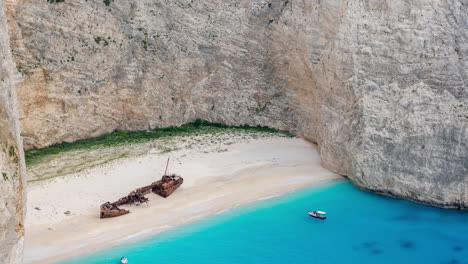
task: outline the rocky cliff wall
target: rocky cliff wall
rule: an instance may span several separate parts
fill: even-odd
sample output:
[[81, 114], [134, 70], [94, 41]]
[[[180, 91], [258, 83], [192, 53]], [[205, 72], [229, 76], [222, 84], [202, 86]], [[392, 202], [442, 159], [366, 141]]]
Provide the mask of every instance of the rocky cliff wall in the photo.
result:
[[56, 3], [52, 1], [10, 0], [8, 12], [11, 43], [18, 70], [23, 76], [23, 82], [18, 87], [22, 131], [27, 148], [42, 147], [59, 142], [94, 136], [117, 129], [136, 130], [179, 124], [199, 118], [230, 124], [266, 125], [291, 131], [319, 144], [324, 166], [349, 178], [360, 187], [434, 205], [450, 207], [468, 207], [468, 95], [466, 82], [468, 75], [468, 3], [464, 0], [313, 0], [227, 1], [223, 0], [183, 1], [73, 0]]
[[[346, 175], [356, 184], [363, 188], [434, 205], [452, 207], [468, 207], [468, 91], [466, 82], [468, 77], [468, 1], [401, 1], [369, 0], [365, 1], [320, 1], [331, 5], [332, 19], [321, 19], [325, 24], [334, 25], [323, 49], [309, 44], [309, 49], [302, 56], [309, 54], [309, 76], [313, 76], [314, 86], [305, 89], [295, 88], [298, 97], [307, 101], [299, 108], [309, 110], [311, 119], [301, 124], [319, 124], [304, 131], [303, 135], [319, 142], [323, 164], [341, 174]], [[278, 53], [284, 53], [299, 48], [293, 38], [294, 32]], [[285, 87], [294, 87], [295, 78], [288, 78], [295, 73], [287, 72], [283, 76], [289, 81]], [[320, 50], [319, 59], [315, 61], [311, 55]], [[320, 43], [315, 40], [304, 43]]]
[[16, 111], [16, 106], [15, 93], [12, 87], [12, 78], [14, 66], [9, 47], [6, 22], [4, 10], [4, 2], [0, 0], [0, 110], [0, 263], [4, 264], [17, 263], [21, 263], [22, 259], [24, 228], [23, 226], [24, 210], [24, 191], [23, 189], [25, 177], [24, 163], [22, 146], [19, 132], [18, 115]]
[[[358, 185], [364, 188], [441, 206], [468, 207], [468, 85], [468, 1], [371, 1], [355, 2], [348, 7], [347, 22], [355, 26], [343, 28], [329, 54], [338, 55], [329, 66], [339, 63], [352, 66], [352, 71], [344, 72], [332, 66], [330, 70], [335, 71], [344, 85], [352, 90], [358, 107], [350, 110], [356, 117], [349, 126], [352, 138], [347, 147], [351, 157], [349, 177]], [[332, 141], [335, 133], [330, 133], [323, 142]]]
[[280, 15], [284, 3], [278, 0], [269, 7], [267, 2], [235, 1], [155, 1], [151, 0], [131, 1], [93, 1], [80, 0], [55, 3], [44, 1], [17, 1], [11, 8], [11, 38], [18, 69], [23, 75], [25, 80], [18, 88], [23, 136], [26, 148], [47, 146], [53, 143], [95, 136], [118, 129], [127, 130], [141, 130], [185, 123], [198, 117], [230, 124], [267, 124], [273, 127], [295, 129], [296, 123], [286, 95], [281, 87], [271, 81], [273, 70], [267, 61], [271, 52], [273, 23], [268, 21]]

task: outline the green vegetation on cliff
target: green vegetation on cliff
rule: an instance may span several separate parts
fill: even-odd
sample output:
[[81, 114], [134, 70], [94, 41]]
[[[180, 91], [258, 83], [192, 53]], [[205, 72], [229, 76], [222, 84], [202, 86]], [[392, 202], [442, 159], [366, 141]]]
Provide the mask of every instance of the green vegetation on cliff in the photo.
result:
[[243, 125], [239, 126], [229, 126], [218, 123], [212, 123], [205, 120], [198, 119], [193, 122], [176, 127], [174, 126], [163, 128], [159, 128], [148, 131], [117, 131], [97, 137], [79, 140], [71, 143], [66, 142], [50, 146], [45, 148], [29, 150], [25, 152], [26, 162], [29, 164], [42, 158], [49, 155], [53, 155], [68, 151], [88, 149], [94, 149], [102, 147], [107, 147], [135, 143], [139, 143], [165, 137], [196, 135], [201, 134], [225, 132], [229, 130], [239, 130], [248, 132], [269, 133], [281, 134], [290, 137], [293, 135], [287, 131], [273, 129], [268, 127]]

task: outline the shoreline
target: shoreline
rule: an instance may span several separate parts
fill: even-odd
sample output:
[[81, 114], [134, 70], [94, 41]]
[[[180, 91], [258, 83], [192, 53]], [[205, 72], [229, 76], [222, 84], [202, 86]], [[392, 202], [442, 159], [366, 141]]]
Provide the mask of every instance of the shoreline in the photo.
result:
[[[194, 222], [200, 219], [224, 212], [240, 206], [271, 198], [334, 179], [343, 178], [321, 167], [318, 152], [315, 146], [301, 139], [270, 136], [253, 140], [242, 139], [230, 144], [224, 141], [215, 144], [227, 149], [215, 152], [206, 149], [188, 150], [184, 149], [165, 154], [157, 154], [149, 153], [143, 156], [121, 160], [69, 176], [57, 178], [34, 184], [29, 193], [29, 207], [26, 222], [25, 263], [47, 263], [61, 261], [82, 255], [88, 254], [151, 237], [174, 227]], [[172, 164], [168, 170], [184, 176], [184, 184], [167, 199], [151, 194], [147, 195], [150, 203], [139, 206], [122, 206], [132, 213], [117, 218], [99, 219], [98, 205], [107, 200], [112, 201], [138, 187], [149, 183], [163, 173], [165, 162], [170, 153]], [[62, 215], [67, 209], [72, 212], [70, 216]]]
[[[277, 193], [241, 204], [237, 204], [232, 207], [221, 210], [220, 211], [197, 217], [189, 219], [187, 221], [178, 223], [174, 225], [160, 227], [156, 232], [151, 232], [154, 230], [144, 230], [137, 233], [126, 236], [111, 244], [106, 244], [105, 247], [96, 249], [83, 251], [84, 256], [95, 254], [102, 251], [111, 250], [116, 247], [120, 247], [129, 244], [141, 242], [167, 232], [170, 232], [176, 229], [189, 225], [197, 224], [199, 222], [209, 220], [209, 218], [226, 213], [227, 213], [240, 207], [251, 206], [257, 203], [263, 202], [297, 192], [312, 188], [318, 187], [336, 182], [344, 182], [348, 181], [341, 177], [335, 178], [326, 178], [303, 186], [296, 189], [292, 189]], [[78, 253], [71, 255], [67, 254], [64, 258], [58, 257], [54, 261], [51, 257], [52, 263], [60, 263], [63, 261], [72, 260], [80, 257]]]

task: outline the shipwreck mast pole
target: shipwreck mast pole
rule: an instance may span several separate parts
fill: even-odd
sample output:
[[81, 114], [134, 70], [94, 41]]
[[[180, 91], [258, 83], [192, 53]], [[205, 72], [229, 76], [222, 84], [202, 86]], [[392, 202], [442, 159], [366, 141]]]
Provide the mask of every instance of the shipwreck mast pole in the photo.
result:
[[169, 161], [170, 158], [168, 156], [168, 158], [165, 171], [164, 175], [166, 175], [168, 167]]

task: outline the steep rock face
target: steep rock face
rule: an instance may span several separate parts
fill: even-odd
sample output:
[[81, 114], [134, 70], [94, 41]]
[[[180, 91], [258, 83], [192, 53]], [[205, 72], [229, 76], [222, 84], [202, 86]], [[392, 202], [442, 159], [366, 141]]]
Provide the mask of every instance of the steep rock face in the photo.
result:
[[141, 130], [185, 123], [198, 117], [231, 124], [266, 124], [281, 128], [294, 128], [296, 123], [287, 103], [287, 97], [277, 85], [271, 82], [272, 68], [266, 63], [271, 43], [269, 25], [269, 17], [277, 16], [283, 3], [279, 1], [269, 8], [267, 2], [235, 1], [154, 1], [150, 0], [134, 1], [111, 1], [108, 6], [102, 1], [79, 0], [54, 3], [43, 1], [17, 1], [11, 8], [11, 37], [17, 65], [25, 80], [18, 88], [23, 134], [26, 148], [43, 147], [53, 143], [95, 136], [118, 129], [131, 130]]
[[0, 4], [0, 40], [0, 263], [4, 264], [17, 263], [22, 263], [22, 248], [24, 232], [23, 224], [24, 212], [24, 193], [23, 189], [25, 176], [23, 153], [19, 132], [18, 115], [15, 109], [16, 107], [14, 90], [12, 88], [12, 76], [14, 65], [11, 55], [8, 40], [6, 21], [3, 0]]
[[440, 206], [468, 207], [468, 97], [466, 83], [468, 75], [468, 3], [458, 0], [322, 0], [302, 1], [282, 0], [230, 1], [214, 0], [192, 1], [91, 1], [81, 0], [50, 3], [46, 1], [9, 0], [9, 27], [14, 57], [24, 80], [18, 87], [22, 130], [27, 148], [42, 147], [59, 142], [94, 136], [117, 129], [138, 130], [184, 123], [198, 117], [229, 124], [265, 125], [289, 130], [319, 144], [324, 166], [350, 178], [354, 183], [363, 188]]
[[[321, 21], [331, 21], [327, 27], [332, 37], [325, 35], [326, 42], [317, 59], [313, 56], [318, 49], [316, 44], [323, 41], [305, 41], [301, 43], [289, 38], [278, 54], [293, 52], [285, 58], [309, 56], [308, 73], [296, 78], [297, 69], [282, 74], [289, 83], [283, 87], [292, 88], [297, 79], [304, 80], [311, 76], [313, 85], [300, 87], [294, 90], [302, 102], [300, 109], [306, 109], [310, 113], [309, 122], [305, 116], [297, 118], [304, 124], [316, 124], [316, 128], [301, 129], [303, 135], [319, 143], [323, 162], [325, 166], [348, 177], [356, 184], [363, 188], [440, 206], [455, 207], [468, 207], [468, 91], [466, 83], [468, 76], [468, 3], [464, 1], [322, 1], [321, 7], [329, 5], [327, 14], [333, 14], [333, 19], [322, 18]], [[297, 56], [295, 50], [305, 49], [304, 44], [309, 50]], [[320, 25], [316, 20], [306, 24]], [[308, 10], [305, 5], [297, 10]], [[303, 35], [294, 31], [291, 35]]]
[[[441, 206], [468, 207], [468, 93], [466, 82], [468, 75], [468, 8], [466, 1], [358, 1], [347, 8], [346, 22], [355, 26], [343, 28], [330, 52], [343, 64], [352, 65], [352, 70], [339, 77], [344, 83], [341, 87], [347, 87], [352, 90], [358, 107], [349, 109], [355, 119], [350, 125], [351, 139], [347, 148], [351, 158], [349, 177], [361, 187]], [[341, 71], [333, 69], [336, 62], [326, 62], [338, 76]], [[327, 136], [333, 140], [334, 134]]]

